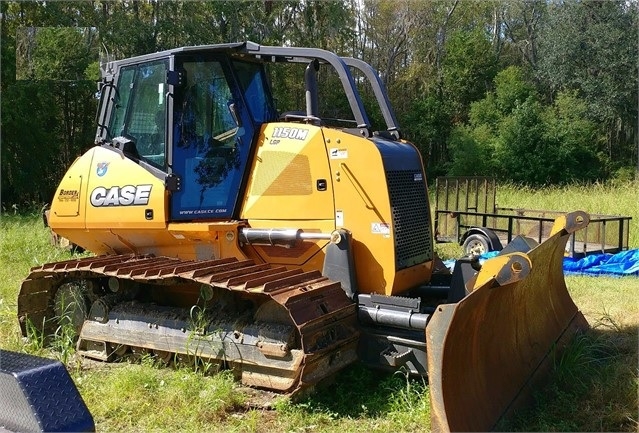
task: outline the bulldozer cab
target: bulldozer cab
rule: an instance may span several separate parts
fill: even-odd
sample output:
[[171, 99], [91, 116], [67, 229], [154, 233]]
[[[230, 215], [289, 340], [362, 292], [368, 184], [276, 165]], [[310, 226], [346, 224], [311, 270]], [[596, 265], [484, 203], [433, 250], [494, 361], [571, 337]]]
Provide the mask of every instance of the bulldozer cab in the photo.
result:
[[[320, 65], [327, 65], [336, 75], [343, 88], [346, 102], [352, 114], [349, 126], [341, 129], [361, 137], [371, 137], [373, 132], [350, 70], [354, 69], [370, 83], [387, 129], [374, 133], [393, 140], [400, 138], [397, 122], [380, 79], [369, 65], [357, 59], [339, 57], [327, 51], [311, 48], [267, 47], [249, 42], [181, 48], [108, 63], [103, 71], [96, 143], [118, 150], [163, 181], [170, 192], [168, 219], [172, 221], [207, 219], [235, 219], [239, 218], [241, 189], [248, 179], [247, 168], [263, 124], [279, 120], [321, 125], [325, 122], [319, 118], [317, 80], [316, 75]], [[305, 111], [280, 115], [276, 109], [265, 72], [266, 63], [295, 63], [307, 66], [304, 75]]]
[[164, 58], [142, 58], [121, 66], [115, 74], [112, 96], [104, 113], [109, 125], [102, 132], [105, 142], [111, 142], [118, 137], [123, 137], [123, 152], [166, 181], [171, 190], [169, 219], [174, 220], [194, 220], [202, 218], [232, 218], [236, 213], [236, 202], [256, 130], [261, 123], [277, 118], [266, 83], [263, 69], [260, 64], [231, 60], [224, 53], [205, 52], [165, 54]]

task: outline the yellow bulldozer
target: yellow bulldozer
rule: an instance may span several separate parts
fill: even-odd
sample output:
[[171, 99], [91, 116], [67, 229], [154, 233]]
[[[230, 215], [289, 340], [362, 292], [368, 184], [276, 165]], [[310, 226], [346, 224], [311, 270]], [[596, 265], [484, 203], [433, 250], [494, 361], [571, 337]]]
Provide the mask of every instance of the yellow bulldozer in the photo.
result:
[[[33, 268], [21, 286], [17, 311], [23, 334], [32, 326], [49, 336], [63, 323], [78, 332], [77, 350], [83, 356], [109, 362], [132, 354], [148, 354], [164, 361], [192, 363], [204, 359], [222, 369], [230, 369], [244, 385], [291, 395], [307, 390], [359, 359], [371, 367], [429, 377], [433, 430], [488, 430], [520, 403], [548, 368], [551, 355], [587, 324], [568, 294], [561, 269], [567, 236], [588, 224], [588, 214], [577, 211], [556, 220], [550, 238], [536, 247], [521, 239], [481, 265], [473, 256], [459, 259], [450, 273], [435, 255], [424, 164], [417, 148], [403, 138], [382, 81], [368, 63], [315, 48], [272, 47], [246, 42], [180, 48], [111, 62], [103, 65], [95, 145], [70, 166], [53, 197], [48, 222], [54, 232], [95, 255]], [[285, 64], [298, 65], [300, 109], [282, 112], [273, 95], [268, 73]], [[320, 109], [319, 75], [326, 72], [341, 86], [350, 118], [336, 118]], [[385, 126], [373, 130], [359, 88], [366, 83], [375, 109]]]

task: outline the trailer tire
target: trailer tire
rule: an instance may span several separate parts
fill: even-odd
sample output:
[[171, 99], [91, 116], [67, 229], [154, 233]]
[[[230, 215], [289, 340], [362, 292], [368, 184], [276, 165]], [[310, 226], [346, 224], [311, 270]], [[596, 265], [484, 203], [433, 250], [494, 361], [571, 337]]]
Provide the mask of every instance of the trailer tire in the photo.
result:
[[490, 251], [489, 239], [485, 235], [475, 233], [468, 236], [464, 241], [462, 246], [465, 254], [470, 255], [480, 255]]

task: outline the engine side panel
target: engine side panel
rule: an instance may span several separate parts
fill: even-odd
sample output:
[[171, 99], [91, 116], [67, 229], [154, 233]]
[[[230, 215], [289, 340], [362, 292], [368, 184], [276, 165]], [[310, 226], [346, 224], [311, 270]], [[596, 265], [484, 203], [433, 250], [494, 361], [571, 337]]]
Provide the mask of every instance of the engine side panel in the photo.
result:
[[249, 220], [258, 219], [265, 219], [277, 221], [334, 220], [332, 185], [327, 184], [330, 173], [324, 145], [323, 133], [320, 128], [312, 125], [293, 123], [271, 123], [265, 125], [259, 135], [257, 153], [254, 159], [241, 216]]
[[[335, 211], [336, 227], [348, 229], [353, 233], [355, 265], [359, 289], [361, 293], [397, 294], [429, 279], [432, 265], [432, 260], [425, 256], [418, 262], [412, 262], [408, 265], [398, 267], [397, 252], [397, 241], [403, 236], [413, 236], [402, 225], [398, 224], [396, 200], [389, 190], [389, 173], [396, 171], [409, 173], [411, 181], [425, 192], [425, 179], [422, 173], [419, 157], [413, 146], [398, 142], [385, 142], [389, 150], [372, 140], [357, 137], [339, 130], [326, 130], [325, 135], [335, 193]], [[388, 167], [389, 157], [394, 152], [400, 161]]]
[[[258, 137], [258, 146], [251, 170], [241, 214], [241, 219], [246, 219], [252, 228], [288, 228], [301, 229], [306, 233], [331, 233], [335, 228], [335, 218], [333, 196], [333, 186], [330, 180], [331, 175], [324, 144], [323, 131], [317, 126], [295, 123], [283, 122], [264, 125]], [[327, 240], [303, 241], [291, 249], [278, 246], [253, 246], [252, 251], [260, 257], [263, 261], [294, 266], [301, 266], [306, 270], [321, 269], [324, 256], [322, 249], [328, 242]]]
[[[166, 237], [166, 211], [165, 190], [163, 182], [129, 159], [114, 151], [100, 147], [94, 147], [76, 160], [69, 169], [60, 184], [52, 201], [49, 224], [56, 233], [85, 248], [99, 254], [133, 251], [134, 247], [142, 247], [155, 244], [157, 238]], [[142, 239], [129, 239], [134, 234]]]

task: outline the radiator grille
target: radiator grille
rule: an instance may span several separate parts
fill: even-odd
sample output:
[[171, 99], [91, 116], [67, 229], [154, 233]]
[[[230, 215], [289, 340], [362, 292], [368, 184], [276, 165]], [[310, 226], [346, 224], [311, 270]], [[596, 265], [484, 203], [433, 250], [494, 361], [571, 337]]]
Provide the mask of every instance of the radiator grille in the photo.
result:
[[396, 269], [400, 270], [433, 259], [433, 249], [431, 231], [431, 225], [428, 202], [422, 174], [409, 169], [401, 171], [387, 171], [387, 179], [393, 218], [393, 226], [395, 242], [395, 251]]

